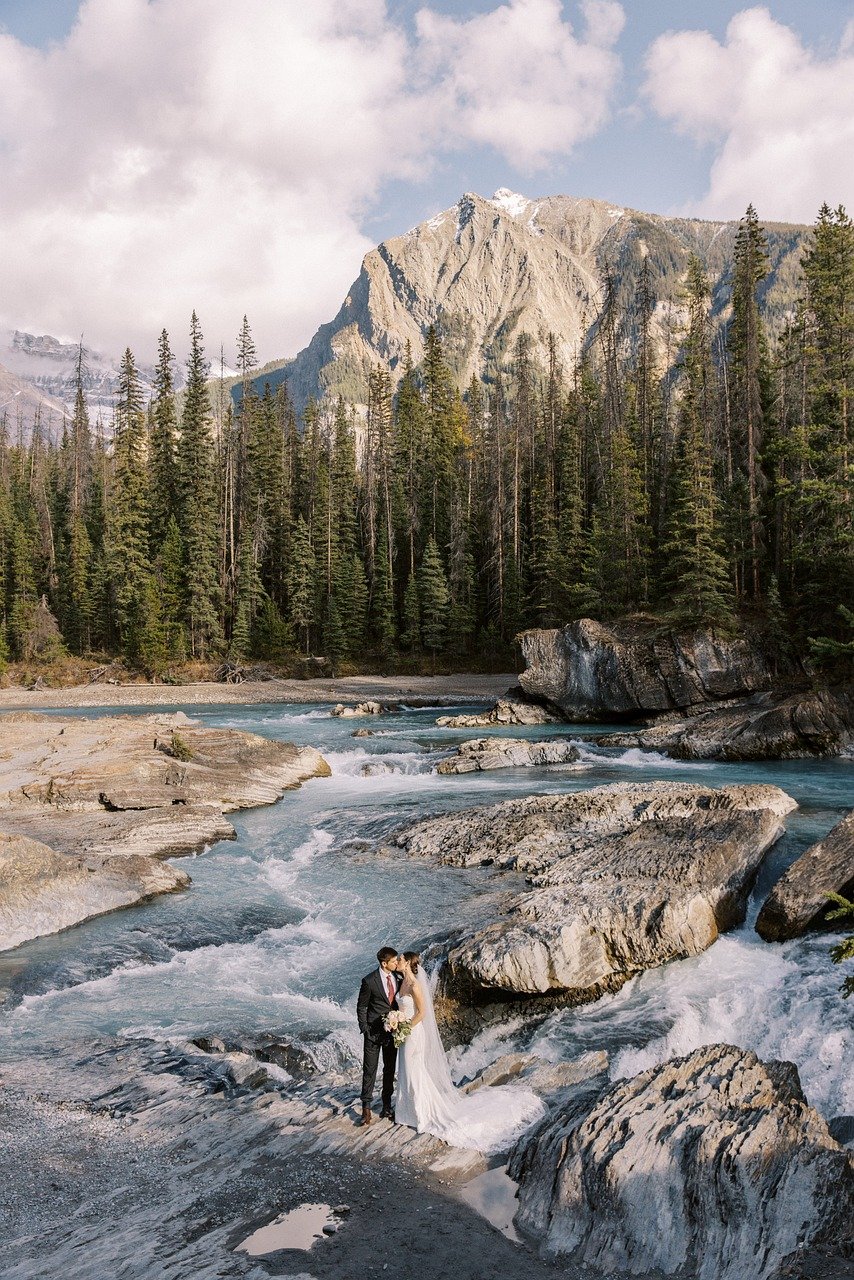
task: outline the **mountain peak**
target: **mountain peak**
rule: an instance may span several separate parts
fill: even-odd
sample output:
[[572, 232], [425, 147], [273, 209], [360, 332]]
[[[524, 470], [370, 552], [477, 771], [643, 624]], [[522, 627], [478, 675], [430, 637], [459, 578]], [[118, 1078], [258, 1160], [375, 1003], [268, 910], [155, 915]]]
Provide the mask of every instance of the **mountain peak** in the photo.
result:
[[[683, 278], [692, 254], [700, 258], [712, 282], [712, 307], [715, 320], [726, 315], [730, 297], [730, 267], [738, 223], [718, 223], [646, 213], [592, 198], [553, 195], [531, 198], [501, 186], [490, 199], [470, 191], [405, 234], [388, 239], [366, 255], [361, 270], [336, 318], [319, 329], [309, 345], [288, 366], [285, 377], [297, 408], [325, 394], [365, 405], [369, 371], [380, 364], [398, 379], [408, 346], [415, 364], [421, 360], [428, 327], [437, 325], [454, 382], [464, 388], [472, 376], [490, 377], [512, 361], [520, 335], [528, 335], [534, 362], [546, 365], [551, 350], [568, 369], [595, 336], [606, 271], [614, 279], [628, 322], [619, 339], [630, 346], [635, 339], [631, 307], [644, 261], [648, 262], [657, 303], [654, 322], [663, 368], [674, 352], [669, 328], [681, 312]], [[793, 302], [792, 287], [806, 229], [778, 228], [766, 227], [771, 265], [762, 307], [772, 335], [780, 328]]]
[[508, 213], [514, 217], [518, 217], [527, 211], [532, 202], [528, 198], [505, 187], [500, 187], [492, 196], [490, 203]]

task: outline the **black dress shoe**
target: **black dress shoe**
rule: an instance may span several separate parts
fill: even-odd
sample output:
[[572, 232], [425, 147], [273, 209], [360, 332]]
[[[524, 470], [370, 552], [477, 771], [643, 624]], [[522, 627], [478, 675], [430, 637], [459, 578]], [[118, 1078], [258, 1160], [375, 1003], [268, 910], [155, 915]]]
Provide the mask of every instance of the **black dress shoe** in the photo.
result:
[[393, 1110], [389, 1108], [383, 1108], [380, 1114], [380, 1119], [387, 1119], [394, 1123], [395, 1121], [395, 1114]]

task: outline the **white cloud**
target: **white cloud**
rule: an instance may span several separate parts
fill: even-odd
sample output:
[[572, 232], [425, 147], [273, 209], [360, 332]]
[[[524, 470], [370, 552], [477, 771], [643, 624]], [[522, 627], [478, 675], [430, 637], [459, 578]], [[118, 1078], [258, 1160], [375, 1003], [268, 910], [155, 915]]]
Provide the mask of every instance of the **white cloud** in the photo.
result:
[[446, 125], [474, 144], [493, 146], [518, 167], [541, 167], [551, 155], [570, 153], [575, 143], [597, 131], [607, 118], [611, 96], [621, 65], [612, 48], [624, 24], [623, 7], [608, 0], [585, 0], [582, 6], [587, 28], [581, 40], [563, 18], [562, 0], [512, 0], [492, 11], [461, 21], [424, 9], [416, 17], [424, 60], [439, 77]]
[[369, 244], [359, 223], [385, 181], [422, 177], [443, 154], [471, 143], [494, 146], [511, 163], [537, 165], [552, 153], [564, 154], [603, 123], [620, 64], [611, 47], [622, 24], [622, 8], [609, 0], [585, 0], [586, 31], [580, 38], [563, 19], [559, 0], [515, 0], [460, 23], [422, 10], [414, 40], [390, 16], [383, 0], [112, 0], [84, 0], [68, 38], [40, 51], [0, 33], [0, 243], [0, 324], [75, 336], [83, 329], [92, 345], [130, 344], [148, 355], [163, 324], [182, 346], [190, 311], [197, 307], [212, 356], [222, 340], [230, 348], [245, 310], [264, 358], [295, 351], [335, 311]]
[[849, 28], [837, 52], [823, 58], [808, 50], [794, 31], [774, 20], [765, 7], [742, 10], [730, 21], [723, 44], [703, 30], [663, 34], [651, 46], [646, 59], [645, 95], [658, 115], [673, 122], [678, 132], [716, 147], [707, 193], [690, 208], [692, 212], [719, 218], [739, 217], [752, 200], [763, 218], [813, 221], [821, 203], [854, 205], [854, 52]]

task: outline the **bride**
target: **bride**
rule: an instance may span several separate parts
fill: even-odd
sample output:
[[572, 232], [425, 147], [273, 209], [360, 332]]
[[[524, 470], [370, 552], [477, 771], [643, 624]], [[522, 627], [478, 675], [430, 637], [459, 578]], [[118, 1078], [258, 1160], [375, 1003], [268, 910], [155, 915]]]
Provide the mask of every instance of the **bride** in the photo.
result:
[[395, 1117], [397, 1122], [414, 1128], [420, 1133], [429, 1133], [456, 1147], [488, 1152], [506, 1149], [516, 1137], [544, 1114], [543, 1104], [533, 1092], [520, 1086], [483, 1087], [472, 1094], [466, 1094], [454, 1086], [437, 1026], [429, 981], [421, 967], [418, 953], [409, 951], [399, 957], [399, 971], [404, 975], [397, 997], [398, 1007], [413, 1029], [398, 1051], [398, 1075]]

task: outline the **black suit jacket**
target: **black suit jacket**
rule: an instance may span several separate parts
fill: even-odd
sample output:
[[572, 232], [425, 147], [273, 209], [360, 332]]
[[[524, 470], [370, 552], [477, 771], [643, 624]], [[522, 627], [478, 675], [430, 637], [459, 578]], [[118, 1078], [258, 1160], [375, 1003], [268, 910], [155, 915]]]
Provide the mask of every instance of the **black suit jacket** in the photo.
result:
[[[379, 1044], [390, 1038], [390, 1033], [385, 1030], [382, 1022], [390, 1010], [398, 1008], [397, 1000], [389, 1001], [385, 983], [381, 978], [379, 968], [362, 978], [357, 1004], [357, 1018], [360, 1031], [369, 1040]], [[396, 994], [399, 984], [399, 976], [393, 973], [389, 975], [393, 980]]]

